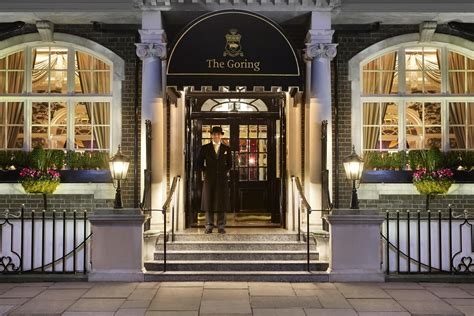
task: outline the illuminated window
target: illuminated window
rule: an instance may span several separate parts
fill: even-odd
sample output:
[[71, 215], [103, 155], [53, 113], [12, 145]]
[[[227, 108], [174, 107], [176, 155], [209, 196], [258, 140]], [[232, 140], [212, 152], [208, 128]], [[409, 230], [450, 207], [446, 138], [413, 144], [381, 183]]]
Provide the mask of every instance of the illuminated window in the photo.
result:
[[111, 132], [110, 130], [112, 105], [112, 63], [93, 54], [72, 46], [53, 45], [49, 46], [27, 46], [22, 49], [0, 55], [0, 149], [30, 149], [38, 145], [53, 149], [66, 149], [111, 151]]

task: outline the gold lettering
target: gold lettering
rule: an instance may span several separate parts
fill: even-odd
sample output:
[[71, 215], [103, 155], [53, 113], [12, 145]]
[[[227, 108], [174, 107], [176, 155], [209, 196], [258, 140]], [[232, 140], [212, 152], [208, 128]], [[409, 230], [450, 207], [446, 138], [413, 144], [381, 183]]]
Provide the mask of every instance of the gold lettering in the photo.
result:
[[223, 68], [231, 69], [249, 69], [255, 71], [253, 72], [257, 72], [261, 71], [260, 62], [254, 61], [249, 61], [246, 59], [242, 61], [237, 61], [233, 59], [230, 59], [226, 61], [228, 62], [220, 61], [219, 61], [215, 59], [208, 59], [206, 60], [207, 64], [207, 67], [211, 69], [225, 69]]

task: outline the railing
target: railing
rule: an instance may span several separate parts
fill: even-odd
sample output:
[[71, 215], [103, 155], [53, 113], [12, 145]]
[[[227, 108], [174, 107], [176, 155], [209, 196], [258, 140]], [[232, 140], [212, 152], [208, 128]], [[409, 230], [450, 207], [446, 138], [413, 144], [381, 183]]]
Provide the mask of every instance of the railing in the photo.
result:
[[309, 272], [311, 271], [310, 264], [310, 228], [309, 223], [310, 219], [310, 215], [313, 210], [311, 208], [303, 192], [302, 186], [299, 178], [292, 175], [293, 197], [293, 220], [297, 217], [297, 225], [298, 241], [301, 241], [301, 213], [304, 212], [306, 213], [306, 233], [307, 255], [307, 271]]
[[65, 211], [26, 211], [23, 206], [19, 211], [6, 210], [0, 213], [0, 273], [4, 274], [43, 273], [75, 273], [79, 272], [86, 273], [89, 267], [87, 259], [89, 249], [87, 243], [91, 238], [91, 232], [86, 210], [69, 212]]
[[[163, 271], [166, 272], [167, 256], [167, 247], [168, 235], [172, 236], [171, 237], [171, 241], [174, 241], [175, 227], [175, 223], [178, 220], [176, 211], [179, 207], [178, 200], [179, 202], [179, 185], [181, 178], [179, 175], [174, 177], [171, 186], [170, 190], [164, 203], [161, 209], [149, 209], [148, 212], [150, 213], [157, 212], [161, 212], [163, 216]], [[167, 224], [167, 212], [169, 211], [171, 216], [170, 224], [171, 228], [169, 233], [168, 231]], [[157, 242], [160, 241], [158, 237]]]
[[382, 237], [384, 244], [384, 269], [387, 274], [466, 274], [474, 273], [474, 265], [472, 253], [474, 253], [474, 233], [471, 221], [474, 220], [473, 214], [467, 210], [461, 211], [454, 211], [450, 206], [447, 210], [429, 211], [386, 211]]

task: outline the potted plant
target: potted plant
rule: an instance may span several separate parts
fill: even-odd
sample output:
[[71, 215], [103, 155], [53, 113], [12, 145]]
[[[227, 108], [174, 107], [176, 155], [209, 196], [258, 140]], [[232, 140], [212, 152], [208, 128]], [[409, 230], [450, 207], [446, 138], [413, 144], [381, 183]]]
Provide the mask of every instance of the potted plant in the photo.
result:
[[32, 168], [25, 167], [21, 170], [19, 174], [20, 178], [19, 181], [27, 193], [35, 193], [50, 194], [54, 192], [60, 183], [60, 174], [56, 170], [50, 169], [44, 171]]
[[428, 195], [439, 194], [446, 194], [453, 182], [453, 173], [450, 168], [446, 168], [430, 171], [425, 168], [417, 170], [413, 173], [413, 183], [417, 189], [419, 193]]

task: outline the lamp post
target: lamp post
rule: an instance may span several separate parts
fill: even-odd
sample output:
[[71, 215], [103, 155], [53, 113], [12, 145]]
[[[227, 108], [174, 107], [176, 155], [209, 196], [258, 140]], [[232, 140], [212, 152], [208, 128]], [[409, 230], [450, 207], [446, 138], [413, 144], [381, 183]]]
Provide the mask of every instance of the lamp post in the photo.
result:
[[121, 185], [121, 180], [125, 180], [130, 162], [128, 158], [124, 156], [121, 152], [121, 147], [119, 144], [117, 152], [109, 161], [109, 166], [113, 180], [117, 180], [116, 195], [115, 194], [114, 208], [122, 208]]
[[355, 146], [353, 144], [352, 153], [345, 158], [343, 163], [347, 179], [352, 180], [352, 191], [350, 209], [359, 209], [358, 202], [357, 192], [356, 185], [356, 181], [361, 180], [364, 163], [362, 159], [356, 154], [355, 150]]

